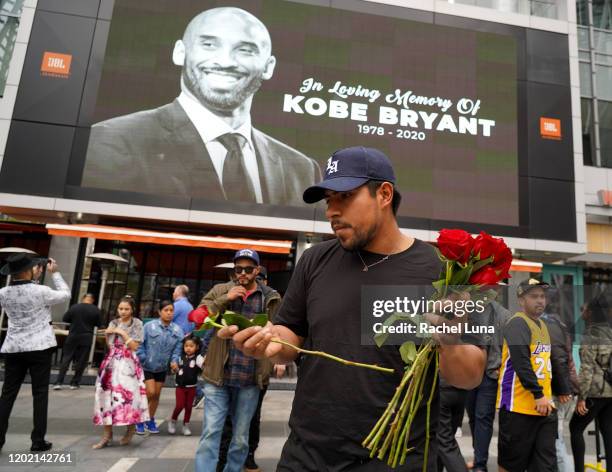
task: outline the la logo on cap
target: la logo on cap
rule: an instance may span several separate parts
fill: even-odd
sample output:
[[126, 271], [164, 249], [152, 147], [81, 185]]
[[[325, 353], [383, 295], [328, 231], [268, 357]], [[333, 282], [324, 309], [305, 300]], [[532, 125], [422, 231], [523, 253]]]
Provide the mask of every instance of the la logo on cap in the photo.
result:
[[330, 157], [327, 162], [326, 173], [328, 174], [332, 174], [338, 171], [338, 160], [333, 161], [333, 157]]

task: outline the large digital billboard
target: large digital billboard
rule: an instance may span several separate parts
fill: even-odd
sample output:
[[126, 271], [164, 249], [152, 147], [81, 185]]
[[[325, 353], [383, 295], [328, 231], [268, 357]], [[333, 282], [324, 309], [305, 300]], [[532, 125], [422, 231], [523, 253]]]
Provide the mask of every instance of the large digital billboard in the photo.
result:
[[[567, 69], [567, 47], [547, 63], [558, 71], [547, 85], [538, 74], [538, 51], [532, 45], [564, 36], [359, 1], [331, 1], [331, 7], [298, 1], [117, 0], [113, 3], [102, 0], [88, 15], [47, 6], [58, 2], [40, 2], [22, 80], [34, 90], [27, 98], [20, 91], [0, 181], [0, 191], [14, 191], [16, 154], [23, 155], [32, 144], [21, 135], [35, 133], [56, 143], [60, 173], [55, 184], [38, 185], [34, 193], [90, 200], [297, 218], [322, 219], [322, 212], [302, 203], [302, 190], [322, 178], [333, 150], [354, 145], [380, 148], [392, 159], [403, 200], [398, 214], [403, 227], [433, 228], [455, 223], [514, 236], [544, 237], [533, 232], [537, 207], [531, 208], [529, 199], [554, 180], [572, 184], [556, 190], [561, 199], [573, 200], [573, 166]], [[561, 136], [530, 136], [533, 119], [546, 118], [564, 129]], [[58, 102], [65, 111], [42, 110], [34, 99], [48, 103], [72, 81], [78, 91]], [[557, 97], [530, 116], [529, 97], [533, 96], [536, 109], [542, 92]], [[546, 169], [537, 162], [549, 152], [558, 155], [555, 170]], [[568, 222], [555, 239], [575, 239], [575, 224]], [[48, 35], [65, 35], [64, 44], [49, 45]], [[75, 34], [81, 35], [86, 51], [74, 51]]]

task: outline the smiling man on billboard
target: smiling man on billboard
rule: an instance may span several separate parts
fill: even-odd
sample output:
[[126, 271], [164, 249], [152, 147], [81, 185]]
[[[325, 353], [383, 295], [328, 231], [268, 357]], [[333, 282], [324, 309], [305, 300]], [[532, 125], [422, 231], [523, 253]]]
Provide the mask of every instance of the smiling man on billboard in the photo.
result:
[[156, 194], [282, 205], [302, 205], [301, 191], [319, 179], [320, 171], [316, 162], [294, 149], [252, 127], [250, 113], [253, 97], [264, 81], [272, 77], [276, 62], [271, 52], [271, 39], [265, 24], [243, 9], [224, 7], [207, 10], [194, 17], [188, 25], [182, 38], [175, 43], [172, 62], [182, 67], [180, 96], [170, 104], [97, 123], [92, 127], [82, 185], [88, 187]]

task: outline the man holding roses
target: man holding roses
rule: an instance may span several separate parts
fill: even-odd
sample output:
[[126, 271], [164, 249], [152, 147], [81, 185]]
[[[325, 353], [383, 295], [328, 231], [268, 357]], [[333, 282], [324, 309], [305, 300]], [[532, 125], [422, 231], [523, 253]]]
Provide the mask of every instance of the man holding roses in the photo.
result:
[[[324, 181], [304, 191], [304, 200], [311, 204], [325, 198], [327, 207], [326, 215], [337, 238], [306, 250], [297, 266], [274, 324], [264, 328], [254, 327], [240, 331], [234, 326], [219, 330], [218, 336], [232, 339], [239, 350], [256, 358], [268, 357], [275, 363], [288, 363], [297, 359], [296, 351], [280, 344], [270, 342], [274, 336], [301, 347], [328, 352], [347, 359], [395, 368], [397, 374], [391, 375], [366, 369], [352, 369], [316, 356], [304, 356], [299, 359], [298, 381], [290, 421], [291, 433], [284, 447], [278, 467], [279, 471], [317, 472], [326, 471], [389, 471], [387, 464], [371, 458], [361, 442], [383, 411], [403, 373], [404, 365], [396, 346], [378, 347], [361, 345], [360, 316], [361, 287], [367, 285], [431, 285], [440, 275], [440, 262], [432, 246], [401, 233], [396, 218], [400, 197], [395, 186], [395, 176], [389, 159], [381, 152], [372, 148], [354, 147], [335, 152], [329, 159]], [[467, 390], [480, 384], [486, 359], [486, 353], [477, 346], [457, 343], [455, 338], [452, 343], [439, 345], [440, 372], [450, 384]], [[427, 409], [423, 407], [418, 411], [409, 443], [413, 449], [406, 464], [397, 471], [423, 471]], [[431, 412], [429, 454], [426, 470], [436, 471], [437, 384], [431, 369], [425, 384], [435, 387]]]

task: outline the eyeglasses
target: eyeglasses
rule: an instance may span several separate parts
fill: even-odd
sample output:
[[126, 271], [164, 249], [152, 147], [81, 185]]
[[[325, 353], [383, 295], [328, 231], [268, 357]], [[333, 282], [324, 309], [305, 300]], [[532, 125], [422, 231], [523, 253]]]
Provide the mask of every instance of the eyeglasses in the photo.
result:
[[245, 273], [248, 274], [252, 274], [253, 272], [256, 268], [255, 266], [235, 266], [234, 268], [234, 272], [237, 274]]

